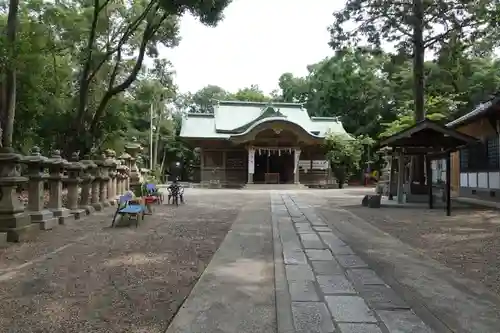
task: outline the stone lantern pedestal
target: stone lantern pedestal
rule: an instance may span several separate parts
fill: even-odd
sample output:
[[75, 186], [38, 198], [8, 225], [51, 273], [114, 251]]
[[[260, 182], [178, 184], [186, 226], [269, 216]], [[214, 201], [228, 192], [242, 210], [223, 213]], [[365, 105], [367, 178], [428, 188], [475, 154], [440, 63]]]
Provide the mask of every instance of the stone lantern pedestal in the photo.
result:
[[33, 238], [35, 234], [39, 231], [39, 226], [35, 224], [31, 224], [31, 217], [25, 212], [25, 208], [19, 199], [16, 190], [18, 186], [28, 181], [27, 177], [21, 177], [18, 172], [17, 167], [23, 156], [14, 153], [12, 149], [8, 148], [0, 148], [0, 237], [11, 242], [17, 242], [27, 240]]
[[83, 161], [79, 161], [86, 167], [83, 169], [83, 173], [81, 185], [81, 198], [79, 206], [81, 209], [85, 210], [87, 216], [95, 211], [95, 209], [92, 205], [93, 201], [91, 200], [92, 196], [92, 191], [95, 175], [97, 169], [97, 165], [91, 160], [89, 156], [85, 156]]
[[28, 213], [31, 218], [31, 222], [38, 225], [41, 230], [49, 230], [58, 225], [58, 218], [49, 210], [44, 207], [44, 182], [47, 177], [44, 170], [47, 165], [48, 159], [40, 154], [40, 149], [37, 147], [33, 147], [31, 155], [23, 159], [23, 161], [28, 167], [28, 175], [29, 179], [28, 184]]
[[116, 188], [117, 196], [120, 196], [124, 194], [125, 192], [125, 180], [126, 174], [125, 176], [126, 171], [126, 167], [120, 163], [117, 167], [117, 178]]
[[124, 162], [122, 164], [124, 168], [123, 169], [124, 182], [123, 187], [123, 193], [124, 193], [130, 190], [130, 162], [131, 156], [127, 153], [123, 153], [119, 158], [119, 159]]
[[141, 186], [140, 176], [139, 169], [136, 162], [138, 157], [139, 153], [142, 149], [141, 145], [134, 141], [134, 142], [125, 145], [125, 149], [131, 158], [127, 159], [130, 161], [129, 169], [130, 169], [129, 177], [130, 184], [129, 182], [130, 189], [134, 191], [136, 188]]
[[95, 212], [96, 211], [101, 211], [103, 207], [100, 201], [100, 197], [101, 175], [101, 171], [102, 161], [96, 160], [94, 160], [94, 162], [95, 168], [91, 169], [92, 176], [93, 180], [91, 187], [91, 204]]
[[63, 207], [62, 196], [63, 192], [63, 188], [64, 170], [68, 163], [67, 161], [61, 158], [59, 150], [55, 150], [52, 154], [51, 158], [47, 162], [49, 169], [49, 175], [48, 179], [49, 185], [49, 199], [48, 208], [54, 215], [59, 220], [59, 224], [64, 224], [70, 215], [69, 209]]
[[79, 195], [79, 185], [82, 181], [80, 174], [84, 168], [86, 168], [84, 164], [78, 162], [78, 154], [74, 153], [72, 156], [71, 161], [67, 166], [68, 176], [65, 180], [66, 185], [68, 193], [67, 201], [67, 207], [76, 220], [81, 218], [84, 213], [85, 215], [85, 210], [79, 207], [79, 201], [78, 203]]
[[116, 188], [117, 166], [118, 164], [115, 158], [116, 154], [114, 150], [108, 149], [106, 152], [106, 164], [108, 167], [108, 175], [109, 177], [107, 193], [108, 195], [108, 201], [110, 205], [116, 205]]

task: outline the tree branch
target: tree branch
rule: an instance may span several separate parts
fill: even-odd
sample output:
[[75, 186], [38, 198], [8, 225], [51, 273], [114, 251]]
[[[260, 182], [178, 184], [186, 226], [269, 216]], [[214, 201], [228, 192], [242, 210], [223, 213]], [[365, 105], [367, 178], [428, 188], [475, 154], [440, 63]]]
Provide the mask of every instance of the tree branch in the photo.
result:
[[99, 5], [100, 0], [94, 0], [94, 8], [92, 21], [88, 39], [87, 44], [87, 53], [85, 59], [85, 63], [82, 70], [80, 77], [79, 84], [79, 98], [77, 110], [77, 115], [75, 121], [73, 125], [76, 129], [81, 122], [82, 122], [86, 108], [87, 104], [89, 85], [90, 83], [87, 79], [89, 75], [91, 68], [92, 55], [95, 41], [96, 37], [96, 31], [100, 12], [106, 7], [110, 0], [105, 0], [103, 4]]
[[90, 83], [95, 76], [96, 76], [98, 72], [102, 67], [109, 59], [112, 55], [118, 52], [121, 52], [121, 49], [123, 46], [129, 39], [135, 31], [136, 31], [143, 20], [149, 13], [153, 6], [157, 2], [151, 1], [143, 12], [136, 18], [135, 18], [133, 22], [128, 25], [118, 43], [116, 47], [112, 48], [111, 50], [107, 50], [103, 58], [94, 69], [87, 79], [90, 85]]
[[137, 59], [135, 65], [127, 78], [120, 84], [114, 87], [111, 87], [105, 94], [98, 106], [93, 118], [89, 129], [90, 133], [96, 134], [97, 129], [98, 131], [97, 125], [105, 110], [110, 100], [116, 95], [128, 88], [135, 80], [142, 66], [146, 50], [147, 45], [151, 38], [156, 32], [167, 17], [169, 15], [164, 14], [155, 25], [150, 20], [144, 31]]

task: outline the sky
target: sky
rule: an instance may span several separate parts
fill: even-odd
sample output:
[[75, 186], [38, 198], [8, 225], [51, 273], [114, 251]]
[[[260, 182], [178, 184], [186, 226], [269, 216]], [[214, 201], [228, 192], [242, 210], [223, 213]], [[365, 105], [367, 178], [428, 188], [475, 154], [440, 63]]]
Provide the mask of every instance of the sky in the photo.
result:
[[267, 94], [278, 87], [278, 79], [285, 71], [301, 77], [307, 73], [307, 65], [317, 62], [334, 53], [328, 45], [329, 35], [327, 28], [333, 21], [332, 13], [342, 8], [345, 0], [234, 0], [224, 11], [225, 19], [214, 28], [206, 27], [188, 14], [182, 18], [180, 32], [182, 39], [179, 46], [173, 49], [162, 49], [160, 56], [168, 59], [173, 63], [176, 73], [176, 83], [182, 92], [194, 92], [209, 84], [216, 85], [233, 92], [256, 83]]

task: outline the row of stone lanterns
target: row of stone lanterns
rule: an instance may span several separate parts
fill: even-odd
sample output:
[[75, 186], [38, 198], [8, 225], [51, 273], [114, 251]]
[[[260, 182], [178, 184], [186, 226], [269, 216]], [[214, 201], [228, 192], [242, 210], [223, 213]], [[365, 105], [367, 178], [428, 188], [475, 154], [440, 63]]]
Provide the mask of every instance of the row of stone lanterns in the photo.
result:
[[[115, 151], [107, 150], [95, 159], [86, 156], [80, 161], [77, 153], [73, 154], [69, 161], [62, 158], [58, 150], [53, 151], [50, 157], [41, 156], [39, 147], [33, 147], [30, 156], [24, 157], [16, 153], [0, 154], [0, 167], [0, 244], [3, 237], [12, 242], [19, 242], [30, 238], [39, 230], [48, 230], [71, 219], [77, 219], [115, 204], [117, 198], [131, 188], [131, 170], [137, 170], [136, 157], [139, 150], [134, 146], [130, 150], [132, 154], [124, 153], [117, 160]], [[16, 191], [17, 186], [28, 183], [28, 200], [26, 208], [18, 197]], [[27, 165], [27, 173], [25, 177], [20, 176], [19, 167], [20, 163]], [[47, 180], [49, 191], [49, 201], [45, 208], [45, 194], [44, 185]], [[67, 202], [63, 205], [63, 183], [67, 189]]]

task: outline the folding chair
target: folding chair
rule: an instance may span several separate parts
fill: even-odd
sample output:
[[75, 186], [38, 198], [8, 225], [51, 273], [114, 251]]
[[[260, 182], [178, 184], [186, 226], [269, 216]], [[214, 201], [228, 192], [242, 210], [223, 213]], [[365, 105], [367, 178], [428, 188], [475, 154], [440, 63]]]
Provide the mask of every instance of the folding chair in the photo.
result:
[[133, 216], [136, 221], [136, 228], [138, 227], [139, 219], [143, 219], [145, 214], [145, 207], [140, 204], [132, 204], [129, 202], [133, 199], [131, 194], [127, 193], [119, 198], [117, 206], [117, 209], [114, 214], [112, 222], [111, 227], [114, 227], [115, 222], [117, 215], [123, 216], [127, 215], [129, 217], [129, 221]]
[[153, 198], [155, 203], [159, 204], [163, 203], [163, 195], [156, 186], [155, 184], [149, 184], [149, 183], [145, 185], [147, 196]]

